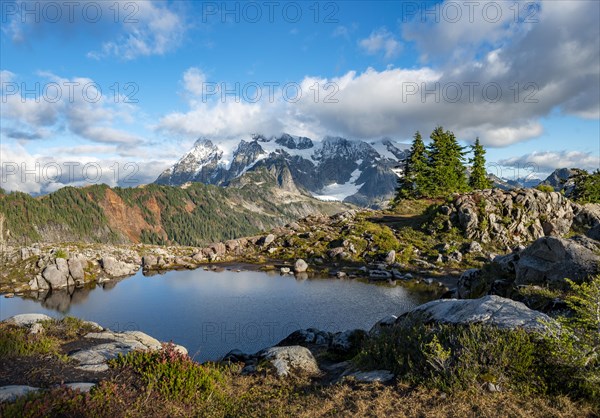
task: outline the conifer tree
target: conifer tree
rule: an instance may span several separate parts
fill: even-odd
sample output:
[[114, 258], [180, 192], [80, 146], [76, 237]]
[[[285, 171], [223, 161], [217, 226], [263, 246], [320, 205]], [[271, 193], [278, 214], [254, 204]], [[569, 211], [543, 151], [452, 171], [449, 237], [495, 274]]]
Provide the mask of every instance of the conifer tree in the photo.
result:
[[487, 176], [485, 168], [485, 155], [486, 151], [480, 143], [479, 138], [476, 138], [475, 144], [471, 148], [473, 152], [473, 158], [468, 161], [472, 164], [470, 179], [469, 177], [469, 185], [472, 189], [479, 190], [490, 188], [492, 185]]
[[414, 136], [413, 143], [404, 164], [402, 177], [399, 178], [397, 191], [396, 200], [405, 199], [420, 198], [427, 187], [429, 164], [426, 149], [420, 133], [417, 131]]
[[575, 169], [576, 173], [571, 177], [574, 184], [573, 189], [569, 197], [573, 200], [579, 203], [600, 203], [600, 169], [591, 174], [582, 169]]
[[463, 192], [468, 190], [468, 186], [463, 162], [465, 153], [462, 147], [458, 143], [454, 135], [451, 131], [444, 131], [440, 125], [432, 133], [430, 137], [432, 141], [428, 147], [428, 152], [430, 161], [431, 173], [425, 195], [431, 196], [443, 196], [455, 192]]

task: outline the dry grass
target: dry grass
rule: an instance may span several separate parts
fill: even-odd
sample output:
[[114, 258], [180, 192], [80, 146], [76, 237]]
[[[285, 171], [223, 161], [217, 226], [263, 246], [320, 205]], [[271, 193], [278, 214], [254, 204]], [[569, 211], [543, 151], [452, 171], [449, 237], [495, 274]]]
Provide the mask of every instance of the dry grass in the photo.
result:
[[478, 390], [448, 394], [422, 387], [414, 388], [400, 384], [388, 386], [379, 384], [360, 384], [350, 381], [327, 387], [316, 385], [307, 380], [297, 379], [291, 382], [271, 377], [254, 377], [232, 376], [226, 387], [226, 398], [230, 401], [228, 413], [221, 409], [223, 405], [213, 405], [216, 409], [208, 408], [200, 414], [206, 416], [275, 416], [286, 417], [290, 416], [307, 418], [320, 417], [467, 417], [538, 417], [542, 418], [557, 417], [589, 417], [596, 416], [589, 405], [576, 403], [565, 397], [548, 398], [525, 396], [514, 393], [494, 393]]
[[379, 384], [361, 384], [351, 381], [331, 386], [322, 386], [307, 378], [295, 378], [281, 379], [270, 375], [258, 376], [241, 376], [232, 370], [220, 385], [220, 389], [213, 392], [206, 399], [191, 403], [168, 399], [140, 384], [139, 378], [112, 378], [88, 395], [76, 394], [66, 389], [56, 390], [18, 401], [17, 404], [0, 406], [0, 416], [22, 416], [37, 417], [58, 415], [68, 417], [97, 416], [164, 417], [299, 417], [303, 418], [330, 417], [519, 417], [535, 418], [590, 417], [598, 416], [588, 404], [577, 403], [565, 397], [533, 397], [510, 392], [492, 393], [477, 389], [449, 394], [421, 387], [416, 388], [401, 384], [388, 386]]

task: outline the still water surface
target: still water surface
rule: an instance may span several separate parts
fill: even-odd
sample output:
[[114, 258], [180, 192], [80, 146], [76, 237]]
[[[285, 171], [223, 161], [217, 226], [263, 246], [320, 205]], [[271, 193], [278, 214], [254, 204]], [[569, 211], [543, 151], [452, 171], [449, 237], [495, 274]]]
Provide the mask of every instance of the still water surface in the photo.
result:
[[217, 272], [199, 270], [189, 271], [171, 271], [164, 274], [147, 277], [140, 273], [125, 280], [91, 289], [76, 289], [74, 293], [56, 292], [42, 301], [17, 297], [12, 299], [0, 298], [0, 320], [21, 313], [45, 313], [54, 317], [69, 315], [96, 322], [115, 331], [140, 330], [162, 341], [172, 341], [188, 348], [190, 354], [200, 361], [215, 360], [234, 348], [251, 353], [275, 344], [297, 329], [313, 327], [329, 331], [340, 331], [357, 328], [368, 329], [381, 318], [391, 314], [398, 315], [427, 300], [427, 296], [400, 287], [377, 286], [353, 280], [321, 279], [298, 280], [292, 276], [283, 276], [251, 271], [236, 272], [228, 270]]

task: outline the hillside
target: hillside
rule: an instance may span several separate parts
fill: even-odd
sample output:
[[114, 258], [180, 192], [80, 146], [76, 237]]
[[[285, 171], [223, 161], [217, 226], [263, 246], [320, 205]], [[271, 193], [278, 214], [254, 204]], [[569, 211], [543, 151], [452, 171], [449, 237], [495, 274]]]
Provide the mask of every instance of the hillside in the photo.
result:
[[23, 193], [0, 194], [1, 238], [10, 244], [23, 245], [36, 241], [47, 242], [81, 241], [86, 242], [199, 245], [257, 233], [313, 213], [332, 214], [348, 208], [339, 202], [323, 202], [306, 195], [300, 190], [290, 186], [286, 179], [290, 175], [285, 171], [270, 171], [262, 170], [240, 180], [232, 187], [224, 188], [198, 183], [186, 184], [180, 187], [153, 185], [136, 188], [111, 188], [105, 185], [95, 185], [82, 188], [66, 187], [46, 196], [35, 198]]

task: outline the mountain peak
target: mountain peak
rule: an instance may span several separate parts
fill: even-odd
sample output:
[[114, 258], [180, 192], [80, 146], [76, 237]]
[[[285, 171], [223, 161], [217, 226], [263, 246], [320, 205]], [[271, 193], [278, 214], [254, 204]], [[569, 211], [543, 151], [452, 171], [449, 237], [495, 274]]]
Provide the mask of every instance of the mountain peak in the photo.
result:
[[230, 153], [206, 138], [200, 138], [195, 142], [194, 147], [173, 166], [161, 174], [156, 182], [160, 184], [179, 185], [188, 182], [199, 182], [223, 186], [229, 185], [232, 181], [257, 170], [266, 169], [285, 180], [280, 185], [285, 184], [288, 189], [306, 190], [314, 196], [332, 198], [364, 206], [381, 206], [393, 196], [397, 181], [397, 175], [394, 170], [400, 160], [404, 158], [404, 147], [388, 138], [373, 141], [369, 143], [361, 140], [351, 140], [338, 136], [326, 136], [320, 141], [314, 142], [310, 138], [284, 133], [268, 137], [264, 134], [256, 133], [245, 139], [240, 139], [236, 145], [229, 144]]

